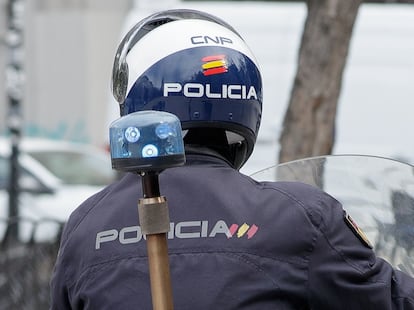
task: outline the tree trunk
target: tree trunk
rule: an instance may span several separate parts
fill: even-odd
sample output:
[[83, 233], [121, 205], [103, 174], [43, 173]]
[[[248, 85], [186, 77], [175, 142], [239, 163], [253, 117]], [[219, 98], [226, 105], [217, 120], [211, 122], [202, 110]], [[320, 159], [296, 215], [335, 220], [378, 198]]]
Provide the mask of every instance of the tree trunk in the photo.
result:
[[340, 92], [343, 71], [346, 61], [353, 28], [361, 0], [307, 0], [308, 13], [303, 33], [299, 52], [298, 67], [287, 111], [284, 118], [283, 129], [280, 139], [279, 163], [306, 157], [331, 154], [335, 136], [335, 121], [338, 99]]

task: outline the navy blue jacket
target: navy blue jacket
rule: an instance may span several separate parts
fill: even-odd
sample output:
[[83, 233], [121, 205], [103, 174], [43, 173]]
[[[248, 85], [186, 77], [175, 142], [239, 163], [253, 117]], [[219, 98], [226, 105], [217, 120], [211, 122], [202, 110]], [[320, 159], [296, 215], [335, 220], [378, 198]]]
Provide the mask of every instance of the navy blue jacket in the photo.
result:
[[[345, 222], [342, 206], [332, 197], [313, 187], [299, 183], [259, 183], [233, 169], [220, 159], [201, 155], [188, 155], [186, 166], [167, 170], [160, 174], [160, 193], [167, 198], [171, 223], [168, 244], [175, 309], [261, 309], [354, 309], [414, 309], [414, 279], [392, 268], [389, 264], [375, 256], [372, 250], [361, 242]], [[145, 240], [138, 225], [137, 200], [142, 197], [140, 177], [134, 174], [129, 174], [84, 202], [71, 216], [65, 228], [51, 284], [52, 309], [151, 309], [151, 300]]]

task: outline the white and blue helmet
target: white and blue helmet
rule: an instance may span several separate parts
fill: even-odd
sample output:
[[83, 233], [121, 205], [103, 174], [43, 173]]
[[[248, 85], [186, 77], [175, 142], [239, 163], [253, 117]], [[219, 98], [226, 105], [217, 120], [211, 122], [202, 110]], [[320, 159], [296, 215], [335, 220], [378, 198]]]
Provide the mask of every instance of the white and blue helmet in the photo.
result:
[[[262, 109], [262, 82], [258, 64], [252, 53], [242, 38], [230, 25], [218, 18], [200, 11], [179, 9], [164, 11], [154, 14], [139, 22], [128, 32], [118, 47], [113, 68], [112, 83], [113, 94], [120, 106], [121, 116], [137, 111], [148, 110], [164, 111], [175, 114], [180, 120], [183, 130], [203, 132], [201, 140], [210, 134], [214, 135], [220, 130], [225, 133], [231, 155], [229, 159], [236, 168], [240, 168], [252, 153], [260, 125]], [[203, 145], [204, 141], [198, 141], [197, 144]]]

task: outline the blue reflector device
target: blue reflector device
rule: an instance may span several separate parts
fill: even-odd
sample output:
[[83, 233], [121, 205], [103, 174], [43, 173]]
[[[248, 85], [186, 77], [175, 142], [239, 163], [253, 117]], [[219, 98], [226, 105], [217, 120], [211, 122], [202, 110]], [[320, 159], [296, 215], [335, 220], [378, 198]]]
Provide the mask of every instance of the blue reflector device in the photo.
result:
[[176, 166], [182, 166], [185, 162], [185, 157], [181, 126], [180, 120], [173, 114], [167, 112], [155, 111], [141, 111], [128, 114], [112, 122], [110, 126], [110, 146], [112, 166], [116, 170], [137, 172], [150, 171], [157, 171]]

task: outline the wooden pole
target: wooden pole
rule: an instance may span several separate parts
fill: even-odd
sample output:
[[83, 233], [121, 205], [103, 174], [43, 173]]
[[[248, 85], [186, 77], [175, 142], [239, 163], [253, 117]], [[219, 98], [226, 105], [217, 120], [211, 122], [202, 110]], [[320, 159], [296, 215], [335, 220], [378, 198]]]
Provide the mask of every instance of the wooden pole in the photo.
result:
[[156, 310], [173, 310], [173, 303], [171, 282], [168, 256], [167, 239], [165, 232], [160, 234], [147, 235], [147, 250], [148, 254], [150, 278], [153, 309]]

